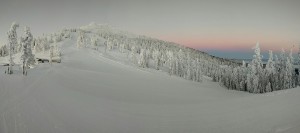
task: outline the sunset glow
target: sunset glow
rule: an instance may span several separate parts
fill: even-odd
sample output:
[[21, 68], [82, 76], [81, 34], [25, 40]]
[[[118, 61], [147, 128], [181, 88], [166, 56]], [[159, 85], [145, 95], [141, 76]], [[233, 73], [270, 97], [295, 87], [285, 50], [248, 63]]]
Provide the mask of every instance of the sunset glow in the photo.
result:
[[[259, 0], [247, 1], [240, 1], [232, 0], [226, 1], [222, 0], [200, 1], [171, 1], [167, 0], [153, 1], [143, 1], [135, 0], [123, 1], [117, 0], [89, 1], [82, 3], [77, 0], [74, 4], [87, 6], [79, 8], [71, 5], [65, 1], [61, 1], [59, 5], [51, 6], [53, 3], [49, 1], [37, 2], [31, 2], [36, 5], [29, 5], [25, 3], [9, 1], [1, 2], [0, 15], [1, 26], [0, 27], [0, 40], [4, 39], [9, 26], [12, 21], [17, 21], [26, 25], [33, 25], [32, 31], [35, 36], [53, 32], [66, 27], [76, 27], [88, 24], [92, 21], [97, 23], [108, 24], [123, 30], [140, 35], [144, 35], [168, 41], [174, 42], [210, 53], [211, 50], [225, 52], [231, 54], [242, 51], [247, 52], [251, 52], [256, 42], [260, 42], [260, 46], [263, 52], [267, 52], [268, 50], [279, 51], [283, 48], [287, 50], [295, 46], [293, 51], [297, 52], [300, 41], [300, 19], [299, 15], [300, 9], [300, 1], [263, 1]], [[38, 8], [44, 9], [38, 12], [34, 9]], [[238, 58], [244, 54], [240, 55], [233, 56], [231, 57]], [[30, 14], [24, 19], [24, 13]], [[59, 11], [65, 9], [63, 13]]]

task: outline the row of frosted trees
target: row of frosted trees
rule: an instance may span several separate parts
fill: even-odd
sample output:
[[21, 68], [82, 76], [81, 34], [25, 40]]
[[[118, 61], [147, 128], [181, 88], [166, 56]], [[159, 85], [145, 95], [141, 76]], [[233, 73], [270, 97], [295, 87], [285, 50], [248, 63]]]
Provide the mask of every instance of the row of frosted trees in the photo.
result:
[[[72, 32], [78, 32], [77, 45], [78, 48], [89, 47], [97, 50], [100, 45], [103, 45], [105, 52], [110, 51], [118, 51], [122, 53], [126, 53], [128, 60], [140, 67], [166, 71], [171, 75], [178, 76], [190, 80], [201, 82], [203, 74], [209, 77], [212, 77], [213, 81], [219, 82], [228, 88], [234, 90], [247, 91], [251, 93], [262, 93], [291, 88], [296, 86], [298, 80], [293, 67], [293, 58], [291, 52], [288, 57], [283, 50], [279, 58], [275, 55], [275, 61], [271, 50], [270, 52], [269, 59], [265, 67], [263, 65], [262, 58], [260, 51], [259, 45], [258, 43], [255, 49], [255, 54], [252, 62], [247, 65], [243, 61], [243, 65], [230, 60], [220, 58], [212, 56], [194, 49], [189, 48], [173, 43], [151, 38], [144, 36], [137, 36], [125, 32], [113, 30], [108, 26], [103, 25], [98, 27], [98, 30], [92, 32], [81, 29], [72, 30]], [[101, 38], [104, 38], [104, 43], [100, 43]]]
[[[152, 69], [167, 71], [171, 75], [175, 75], [186, 79], [195, 81], [199, 82], [202, 81], [202, 75], [212, 76], [218, 68], [219, 65], [225, 65], [236, 66], [239, 64], [228, 60], [211, 56], [207, 54], [194, 49], [189, 48], [173, 43], [151, 38], [144, 36], [138, 36], [130, 34], [125, 32], [113, 30], [107, 26], [100, 26], [97, 31], [92, 32], [81, 29], [75, 30], [78, 32], [77, 45], [78, 48], [89, 47], [96, 49], [101, 44], [105, 44], [103, 45], [105, 52], [110, 51], [118, 51], [122, 53], [125, 53], [130, 61], [140, 67], [145, 68], [154, 68]], [[99, 43], [100, 38], [104, 38], [104, 43]]]
[[221, 82], [225, 86], [230, 89], [243, 91], [247, 91], [253, 93], [262, 93], [291, 88], [296, 87], [298, 82], [298, 78], [295, 73], [293, 65], [294, 60], [292, 54], [292, 49], [289, 55], [286, 54], [284, 50], [282, 50], [279, 59], [276, 55], [274, 60], [272, 51], [269, 51], [269, 58], [267, 64], [263, 67], [262, 57], [260, 51], [259, 44], [257, 44], [255, 48], [255, 53], [252, 61], [247, 67], [244, 61], [242, 66], [235, 67], [227, 66], [223, 67], [219, 67], [218, 73], [221, 73], [215, 75], [223, 75], [219, 77], [214, 76], [213, 80]]

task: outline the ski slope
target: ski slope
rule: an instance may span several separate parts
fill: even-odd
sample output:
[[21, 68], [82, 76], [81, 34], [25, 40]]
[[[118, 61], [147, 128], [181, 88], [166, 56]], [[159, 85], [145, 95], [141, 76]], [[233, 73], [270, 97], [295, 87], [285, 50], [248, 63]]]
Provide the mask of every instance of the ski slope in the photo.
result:
[[264, 94], [253, 94], [228, 90], [213, 82], [208, 78], [202, 83], [195, 82], [172, 76], [160, 71], [139, 68], [126, 62], [125, 55], [112, 52], [105, 53], [89, 49], [76, 49], [76, 39], [66, 40], [62, 45], [63, 51], [62, 64], [41, 64], [28, 71], [28, 76], [22, 76], [20, 71], [15, 66], [15, 73], [11, 75], [4, 75], [4, 67], [0, 66], [0, 133], [201, 133], [298, 133], [300, 129], [300, 88], [291, 89]]

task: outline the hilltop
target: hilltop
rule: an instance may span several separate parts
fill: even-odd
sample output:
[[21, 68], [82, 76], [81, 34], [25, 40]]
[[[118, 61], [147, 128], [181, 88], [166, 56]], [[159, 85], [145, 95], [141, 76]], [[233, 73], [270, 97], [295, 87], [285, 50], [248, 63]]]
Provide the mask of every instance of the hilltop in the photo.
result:
[[[140, 133], [191, 132], [214, 132], [231, 133], [236, 132], [251, 133], [255, 132], [264, 133], [274, 132], [279, 133], [295, 133], [299, 131], [300, 121], [300, 106], [299, 101], [300, 89], [296, 88], [260, 94], [252, 94], [247, 92], [228, 90], [210, 77], [214, 71], [213, 67], [217, 65], [226, 66], [235, 64], [224, 59], [213, 57], [205, 53], [173, 43], [128, 33], [114, 29], [106, 25], [91, 24], [87, 26], [71, 29], [65, 29], [57, 33], [36, 39], [35, 57], [49, 59], [49, 46], [56, 45], [61, 54], [61, 63], [41, 63], [31, 67], [27, 76], [23, 76], [19, 67], [19, 54], [15, 55], [14, 73], [10, 75], [4, 74], [6, 67], [0, 66], [0, 133], [17, 132], [44, 133], [64, 133], [68, 132], [77, 133], [87, 132], [92, 133], [111, 133], [120, 132]], [[149, 57], [147, 65], [142, 63], [141, 53], [146, 46], [154, 51], [161, 51], [162, 55], [168, 55], [164, 51], [174, 50], [188, 52], [191, 59], [185, 57], [184, 60], [190, 60], [198, 58], [201, 69], [199, 75], [188, 76], [183, 72], [170, 72], [167, 63], [167, 59], [158, 61], [165, 64], [156, 65], [156, 56]], [[45, 38], [53, 40], [42, 47]], [[142, 44], [146, 42], [154, 42], [152, 46]], [[5, 57], [1, 57], [0, 62], [5, 63]], [[87, 45], [78, 45], [81, 40]], [[137, 49], [132, 55], [132, 46]], [[82, 35], [89, 39], [78, 39]], [[178, 53], [173, 52], [174, 58]], [[160, 56], [162, 60], [165, 56]]]

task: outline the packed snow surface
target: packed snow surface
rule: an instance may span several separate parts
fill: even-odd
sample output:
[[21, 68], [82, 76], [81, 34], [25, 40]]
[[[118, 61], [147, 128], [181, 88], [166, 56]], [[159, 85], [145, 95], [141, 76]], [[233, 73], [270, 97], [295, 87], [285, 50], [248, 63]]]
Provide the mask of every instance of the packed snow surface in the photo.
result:
[[64, 41], [62, 45], [63, 51], [62, 63], [40, 64], [29, 70], [27, 76], [22, 76], [21, 71], [15, 66], [14, 74], [10, 75], [3, 74], [5, 67], [0, 66], [0, 133], [282, 133], [298, 133], [300, 129], [300, 88], [291, 89], [262, 94], [257, 94], [228, 90], [207, 78], [202, 83], [190, 81], [170, 75], [161, 71], [139, 68], [126, 62], [126, 54], [114, 52], [105, 53], [101, 50], [81, 49], [76, 49], [76, 39]]

